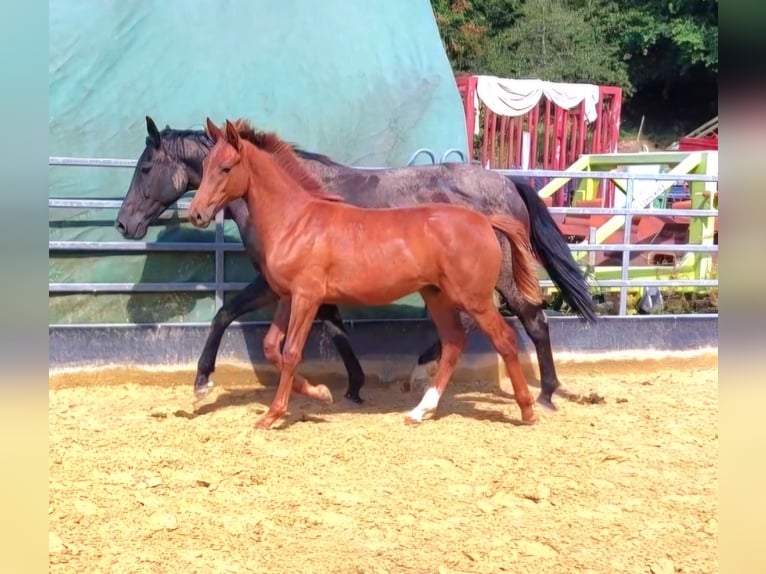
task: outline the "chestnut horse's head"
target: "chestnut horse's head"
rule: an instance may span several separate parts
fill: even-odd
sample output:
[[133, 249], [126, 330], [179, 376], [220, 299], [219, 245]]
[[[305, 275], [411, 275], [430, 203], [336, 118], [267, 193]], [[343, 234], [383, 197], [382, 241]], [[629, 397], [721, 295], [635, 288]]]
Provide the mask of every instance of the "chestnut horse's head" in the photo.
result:
[[195, 227], [207, 227], [216, 215], [226, 204], [245, 195], [248, 189], [250, 176], [248, 166], [242, 160], [242, 144], [237, 128], [227, 119], [223, 131], [207, 117], [206, 131], [215, 144], [203, 162], [203, 172], [201, 182], [190, 205], [189, 218]]

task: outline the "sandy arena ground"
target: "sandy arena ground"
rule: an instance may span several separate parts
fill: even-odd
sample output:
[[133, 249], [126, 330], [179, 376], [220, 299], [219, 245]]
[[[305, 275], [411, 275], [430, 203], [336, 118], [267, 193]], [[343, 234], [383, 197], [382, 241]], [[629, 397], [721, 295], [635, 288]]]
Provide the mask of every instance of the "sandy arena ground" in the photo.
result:
[[404, 425], [403, 413], [417, 404], [421, 394], [402, 394], [398, 387], [370, 380], [362, 391], [367, 401], [361, 408], [343, 400], [344, 379], [329, 383], [337, 402], [327, 407], [293, 396], [288, 417], [271, 432], [255, 432], [251, 425], [273, 397], [274, 387], [260, 385], [249, 368], [220, 367], [215, 374], [218, 399], [195, 415], [191, 408], [192, 371], [106, 370], [51, 375], [49, 396], [50, 474], [50, 571], [54, 573], [392, 573], [512, 572], [547, 573], [717, 573], [718, 431], [717, 354], [643, 361], [558, 362], [559, 374], [571, 397], [558, 396], [558, 413], [543, 413], [535, 427], [517, 426], [519, 407], [492, 382], [454, 380], [443, 398], [438, 415], [419, 426]]

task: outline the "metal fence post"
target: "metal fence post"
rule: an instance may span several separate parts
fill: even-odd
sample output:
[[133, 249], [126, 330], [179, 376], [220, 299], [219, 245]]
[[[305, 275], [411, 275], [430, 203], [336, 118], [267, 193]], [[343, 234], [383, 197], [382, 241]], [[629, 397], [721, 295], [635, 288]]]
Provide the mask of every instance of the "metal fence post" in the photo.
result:
[[[627, 316], [627, 298], [630, 261], [631, 252], [629, 248], [631, 241], [632, 213], [628, 211], [625, 215], [624, 240], [625, 248], [622, 252], [621, 279], [622, 283], [620, 287], [619, 316]], [[626, 188], [626, 206], [632, 209], [634, 190], [634, 178], [628, 178]]]
[[224, 299], [224, 259], [225, 255], [224, 248], [224, 210], [222, 209], [216, 214], [215, 221], [215, 287], [215, 306], [216, 312], [223, 305]]

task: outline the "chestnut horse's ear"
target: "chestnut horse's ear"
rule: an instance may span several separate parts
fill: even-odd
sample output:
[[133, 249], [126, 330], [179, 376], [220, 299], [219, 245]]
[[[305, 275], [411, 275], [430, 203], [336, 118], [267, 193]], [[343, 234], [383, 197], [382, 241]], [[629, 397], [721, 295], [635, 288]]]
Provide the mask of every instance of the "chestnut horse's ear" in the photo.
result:
[[232, 145], [235, 149], [239, 150], [240, 146], [240, 139], [239, 134], [236, 127], [227, 119], [225, 126], [226, 134], [226, 138], [229, 144]]
[[215, 125], [209, 117], [206, 120], [206, 129], [208, 136], [212, 139], [214, 143], [218, 141], [223, 134], [219, 128]]
[[150, 140], [155, 148], [159, 149], [161, 145], [161, 136], [159, 131], [155, 123], [151, 117], [147, 115], [145, 118], [146, 119], [147, 131]]

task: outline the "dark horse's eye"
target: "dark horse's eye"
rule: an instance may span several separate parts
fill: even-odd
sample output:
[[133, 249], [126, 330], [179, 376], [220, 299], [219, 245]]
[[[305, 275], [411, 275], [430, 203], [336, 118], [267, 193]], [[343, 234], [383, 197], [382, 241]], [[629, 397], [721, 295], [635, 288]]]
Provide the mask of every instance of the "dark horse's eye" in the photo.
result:
[[142, 164], [141, 169], [142, 172], [144, 173], [148, 173], [152, 167], [151, 164]]

